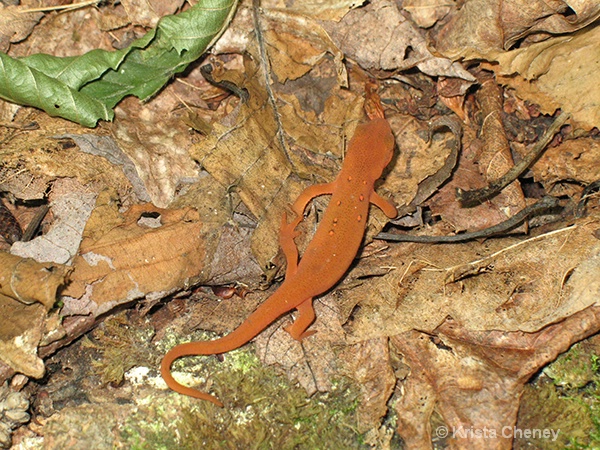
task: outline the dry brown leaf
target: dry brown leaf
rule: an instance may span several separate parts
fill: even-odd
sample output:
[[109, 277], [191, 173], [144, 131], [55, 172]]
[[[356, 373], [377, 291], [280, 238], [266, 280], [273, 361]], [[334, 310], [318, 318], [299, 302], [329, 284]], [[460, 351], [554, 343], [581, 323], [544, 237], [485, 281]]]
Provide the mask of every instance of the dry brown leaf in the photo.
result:
[[[482, 150], [477, 159], [478, 166], [487, 184], [499, 179], [514, 166], [511, 150], [502, 119], [503, 109], [503, 95], [501, 87], [497, 85], [493, 77], [483, 74], [479, 74], [480, 88], [477, 94], [477, 99], [481, 108], [481, 113], [484, 118], [480, 132], [482, 140]], [[519, 182], [515, 181], [503, 189], [497, 196], [489, 200], [506, 216], [503, 220], [512, 216], [525, 207], [525, 198]]]
[[475, 146], [469, 146], [460, 153], [459, 162], [450, 181], [443, 186], [435, 196], [430, 199], [427, 203], [434, 215], [440, 215], [450, 230], [439, 230], [443, 233], [480, 230], [504, 221], [509, 216], [501, 209], [503, 204], [497, 205], [491, 202], [485, 202], [474, 207], [466, 209], [456, 200], [456, 189], [461, 188], [466, 190], [484, 188], [486, 184], [481, 173], [481, 168], [477, 163]]
[[[314, 173], [314, 162], [305, 158], [322, 158], [328, 152], [340, 153], [343, 144], [341, 131], [350, 119], [342, 106], [356, 97], [352, 94], [347, 94], [336, 86], [334, 91], [327, 92], [329, 100], [322, 102], [323, 111], [319, 112], [314, 99], [312, 104], [303, 105], [298, 102], [306, 99], [302, 90], [296, 91], [296, 95], [287, 93], [290, 88], [290, 80], [285, 86], [275, 85], [270, 88], [283, 103], [274, 111], [263, 86], [260, 72], [251, 60], [247, 60], [245, 88], [249, 91], [250, 100], [241, 105], [222, 123], [213, 125], [213, 134], [189, 151], [222, 186], [228, 186], [234, 189], [258, 221], [258, 227], [254, 234], [252, 248], [262, 266], [276, 254], [278, 248], [277, 237], [282, 213], [301, 191], [303, 184], [289, 182], [293, 164], [300, 174]], [[317, 182], [330, 181], [338, 170], [339, 162], [328, 165]], [[314, 125], [309, 130], [303, 121], [308, 117], [319, 122], [327, 120], [321, 127]], [[355, 126], [362, 113], [355, 105], [350, 111], [355, 116], [350, 124]], [[329, 72], [328, 86], [338, 77], [335, 72]], [[331, 143], [335, 148], [327, 148], [323, 143]], [[322, 61], [324, 65], [330, 66], [329, 61]], [[299, 122], [298, 115], [304, 120]], [[312, 151], [319, 152], [313, 156]]]
[[429, 28], [441, 19], [445, 17], [452, 9], [451, 4], [445, 0], [404, 0], [402, 3], [402, 8], [409, 13], [415, 24], [422, 28]]
[[198, 180], [198, 170], [188, 153], [188, 149], [192, 142], [192, 138], [184, 122], [172, 114], [162, 117], [168, 111], [172, 110], [180, 101], [169, 91], [164, 91], [151, 103], [143, 104], [137, 99], [130, 97], [121, 102], [116, 111], [116, 121], [109, 126], [125, 158], [133, 162], [135, 169], [131, 171], [141, 180], [149, 198], [158, 207], [167, 207], [173, 200], [177, 192], [182, 186]]
[[[210, 248], [217, 244], [207, 240], [212, 228], [199, 218], [198, 211], [189, 208], [174, 210], [167, 210], [148, 205], [135, 205], [122, 215], [118, 214], [117, 205], [105, 191], [98, 199], [97, 206], [87, 224], [78, 255], [73, 262], [74, 269], [70, 283], [63, 293], [65, 301], [64, 315], [101, 314], [122, 303], [146, 297], [160, 297], [188, 285], [194, 280], [201, 279], [200, 275], [207, 265], [206, 258]], [[148, 224], [143, 223], [143, 217], [156, 220]]]
[[[329, 54], [334, 59], [338, 85], [347, 87], [347, 77], [346, 68], [343, 62], [344, 55], [331, 39], [323, 27], [321, 22], [313, 19], [308, 11], [295, 13], [291, 8], [277, 9], [277, 5], [271, 7], [263, 2], [258, 17], [266, 47], [270, 67], [277, 82], [283, 83], [288, 79], [295, 79], [306, 73], [316, 66]], [[214, 49], [216, 53], [240, 53], [249, 52], [254, 55], [257, 60], [261, 59], [254, 42], [256, 38], [251, 32], [255, 27], [252, 7], [244, 4], [238, 6], [237, 12], [230, 25], [215, 45]]]
[[[539, 1], [529, 2], [525, 8], [521, 1], [499, 2], [484, 0], [472, 0], [455, 12], [453, 16], [435, 35], [436, 48], [445, 55], [453, 59], [481, 59], [498, 63], [490, 66], [502, 83], [515, 89], [520, 97], [540, 106], [543, 113], [552, 115], [558, 108], [570, 113], [574, 124], [589, 130], [600, 123], [597, 106], [600, 101], [600, 90], [596, 78], [596, 67], [599, 56], [597, 43], [600, 35], [600, 29], [596, 27], [584, 28], [600, 16], [600, 4], [590, 0], [566, 2], [559, 1], [553, 2]], [[521, 42], [521, 48], [504, 52], [528, 35], [535, 36], [535, 40]], [[569, 6], [574, 13], [565, 17], [564, 11]], [[554, 34], [561, 34], [571, 32], [570, 36], [549, 37]], [[546, 36], [543, 42], [535, 42]]]
[[[574, 314], [563, 322], [551, 325], [533, 334], [517, 332], [485, 331], [478, 332], [470, 331], [451, 319], [446, 320], [432, 335], [414, 331], [401, 334], [392, 338], [392, 343], [405, 358], [412, 371], [404, 382], [405, 394], [395, 408], [399, 416], [399, 433], [411, 448], [431, 448], [431, 435], [453, 448], [512, 449], [513, 429], [516, 423], [519, 401], [524, 385], [532, 375], [574, 343], [597, 332], [600, 328], [599, 307], [591, 307]], [[445, 421], [432, 431], [430, 423], [434, 402], [438, 412]], [[486, 440], [472, 435], [473, 431], [486, 432]]]
[[[45, 306], [48, 311], [54, 305], [58, 288], [62, 285], [71, 269], [62, 265], [47, 263], [39, 263], [32, 259], [26, 259], [0, 251], [0, 294], [27, 305], [38, 302]], [[5, 316], [0, 316], [4, 320]]]
[[339, 20], [350, 10], [363, 4], [366, 0], [295, 0], [291, 1], [275, 0], [266, 0], [261, 2], [261, 7], [264, 8], [285, 10], [296, 14], [300, 14], [308, 16], [312, 16], [321, 20]]
[[[579, 138], [574, 140], [567, 140], [554, 147], [548, 149], [544, 153], [531, 169], [534, 175], [534, 179], [548, 185], [549, 189], [555, 184], [567, 180], [575, 180], [580, 183], [585, 184], [589, 184], [599, 179], [600, 175], [598, 169], [598, 161], [600, 161], [600, 145], [595, 138]], [[514, 148], [521, 153], [525, 154], [526, 150], [522, 148], [516, 147]]]
[[597, 261], [600, 244], [593, 234], [598, 227], [598, 222], [590, 222], [525, 240], [512, 238], [496, 239], [486, 242], [484, 246], [478, 243], [465, 243], [458, 245], [439, 245], [435, 246], [404, 244], [392, 247], [387, 252], [396, 269], [375, 282], [365, 282], [348, 293], [344, 291], [341, 300], [344, 304], [351, 303], [353, 298], [361, 299], [360, 308], [354, 315], [354, 322], [347, 327], [351, 342], [398, 334], [413, 329], [432, 331], [449, 316], [468, 329], [479, 330], [496, 330], [533, 332], [572, 315], [596, 303], [598, 296], [598, 285], [585, 276]]
[[44, 319], [47, 314], [47, 310], [42, 304], [25, 305], [16, 301], [12, 298], [0, 294], [0, 308], [1, 318], [0, 335], [0, 359], [14, 371], [11, 375], [15, 372], [36, 378], [41, 378], [44, 374], [44, 361], [37, 356], [37, 349], [42, 337]]
[[324, 26], [330, 34], [333, 40], [342, 50], [346, 56], [354, 60], [365, 69], [377, 69], [401, 71], [416, 67], [423, 72], [432, 76], [458, 77], [470, 81], [474, 81], [473, 76], [459, 65], [447, 59], [434, 56], [428, 48], [426, 39], [416, 27], [401, 14], [395, 2], [387, 0], [378, 0], [372, 2], [364, 8], [354, 10], [349, 13], [338, 23], [328, 23]]
[[274, 365], [284, 370], [289, 379], [296, 381], [311, 395], [318, 391], [325, 392], [330, 391], [332, 382], [340, 372], [340, 362], [335, 355], [334, 349], [344, 343], [344, 333], [342, 329], [338, 312], [338, 305], [333, 295], [320, 298], [314, 305], [318, 320], [310, 327], [316, 334], [300, 342], [294, 340], [281, 326], [292, 319], [288, 317], [270, 327], [263, 333], [256, 338], [256, 352], [265, 364]]
[[390, 363], [388, 340], [384, 338], [378, 338], [345, 347], [339, 356], [344, 365], [348, 375], [357, 382], [360, 390], [361, 397], [358, 409], [358, 433], [363, 433], [371, 429], [379, 427], [381, 420], [387, 413], [387, 404], [396, 384], [396, 379]]
[[175, 14], [184, 2], [183, 0], [171, 1], [166, 2], [161, 0], [121, 0], [120, 2], [125, 10], [130, 22], [134, 24], [149, 28], [155, 27], [159, 19], [164, 16], [172, 14]]
[[[274, 205], [273, 201], [284, 187], [284, 182], [290, 174], [290, 167], [284, 153], [279, 147], [277, 122], [268, 101], [267, 96], [258, 79], [249, 79], [245, 87], [251, 96], [248, 102], [240, 105], [227, 119], [226, 124], [214, 124], [212, 136], [190, 149], [190, 153], [220, 184], [236, 191], [254, 216], [263, 223], [270, 210], [272, 215], [266, 222], [269, 226], [266, 234], [263, 238], [276, 236], [284, 203], [288, 200], [280, 198]], [[257, 256], [262, 265], [276, 253], [276, 238], [269, 243], [263, 241], [262, 248], [265, 244], [267, 252], [258, 251]], [[247, 72], [248, 76], [256, 76], [256, 69], [249, 65]], [[254, 249], [259, 250], [255, 244]]]
[[100, 47], [106, 50], [114, 50], [110, 45], [110, 40], [105, 38], [104, 34], [99, 27], [101, 20], [97, 18], [102, 14], [96, 7], [81, 8], [66, 12], [59, 12], [55, 11], [47, 13], [44, 18], [32, 31], [30, 37], [17, 45], [11, 46], [11, 57], [23, 57], [38, 53], [46, 53], [58, 57], [77, 56]]
[[92, 191], [91, 186], [85, 187], [74, 178], [60, 178], [52, 183], [52, 190], [48, 198], [52, 214], [52, 223], [43, 234], [27, 242], [15, 242], [11, 248], [11, 253], [23, 257], [29, 257], [41, 262], [46, 261], [64, 264], [69, 264], [77, 253], [84, 229], [96, 201], [97, 193]]
[[600, 86], [597, 80], [597, 69], [600, 58], [600, 50], [597, 44], [600, 39], [600, 27], [594, 27], [582, 31], [572, 36], [555, 38], [520, 49], [494, 55], [493, 59], [500, 63], [494, 69], [499, 76], [498, 81], [517, 90], [519, 97], [540, 105], [542, 113], [552, 114], [558, 108], [570, 113], [574, 125], [589, 129], [600, 125]]
[[44, 13], [38, 12], [23, 13], [22, 10], [29, 9], [29, 5], [5, 6], [0, 2], [0, 52], [7, 52], [11, 43], [16, 43], [26, 39], [42, 17]]
[[[600, 16], [600, 5], [594, 0], [551, 1], [539, 0], [524, 3], [520, 0], [512, 0], [500, 2], [492, 0], [472, 0], [464, 3], [462, 7], [452, 12], [451, 17], [440, 30], [435, 33], [436, 49], [451, 59], [493, 59], [499, 51], [509, 49], [518, 41], [529, 35], [537, 37], [573, 32], [583, 28]], [[568, 7], [574, 14], [564, 15]]]
[[422, 182], [437, 173], [444, 165], [452, 152], [452, 140], [454, 136], [447, 130], [436, 132], [434, 138], [428, 142], [429, 125], [418, 120], [411, 116], [399, 116], [390, 114], [388, 119], [395, 133], [398, 150], [393, 167], [393, 171], [387, 174], [381, 186], [387, 191], [394, 193], [394, 200], [397, 205], [408, 205], [415, 197]]
[[269, 58], [271, 62], [271, 67], [278, 83], [284, 83], [288, 79], [296, 79], [308, 72], [314, 67], [328, 54], [334, 58], [337, 75], [337, 82], [340, 86], [347, 87], [347, 77], [346, 68], [342, 61], [344, 56], [338, 47], [333, 42], [319, 22], [302, 15], [297, 15], [282, 11], [263, 9], [260, 19], [264, 24], [265, 33], [264, 37], [269, 49]]

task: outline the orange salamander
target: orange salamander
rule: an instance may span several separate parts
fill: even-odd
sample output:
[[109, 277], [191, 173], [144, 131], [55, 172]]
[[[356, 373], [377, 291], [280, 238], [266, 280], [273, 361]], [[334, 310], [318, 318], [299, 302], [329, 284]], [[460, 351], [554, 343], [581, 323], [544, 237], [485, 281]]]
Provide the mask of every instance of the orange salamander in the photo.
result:
[[[224, 404], [214, 396], [181, 384], [174, 379], [171, 373], [171, 365], [176, 359], [187, 356], [220, 354], [239, 348], [250, 341], [279, 317], [295, 309], [299, 312], [295, 321], [284, 328], [294, 339], [299, 340], [311, 335], [315, 331], [307, 331], [315, 317], [312, 301], [314, 297], [326, 292], [339, 282], [351, 265], [361, 245], [367, 222], [370, 203], [376, 205], [390, 218], [396, 217], [397, 211], [394, 205], [375, 192], [374, 185], [393, 157], [395, 140], [390, 127], [384, 116], [377, 94], [367, 91], [366, 111], [371, 120], [358, 126], [351, 140], [340, 172], [334, 182], [310, 186], [301, 194], [292, 207], [297, 219], [288, 224], [286, 214], [283, 215], [280, 236], [280, 244], [287, 260], [286, 276], [281, 286], [238, 327], [228, 335], [212, 341], [185, 343], [174, 347], [164, 356], [161, 366], [162, 377], [171, 389], [182, 394], [210, 401], [220, 407]], [[311, 242], [300, 260], [294, 239], [297, 235], [295, 228], [302, 221], [305, 208], [312, 198], [327, 194], [333, 195]]]

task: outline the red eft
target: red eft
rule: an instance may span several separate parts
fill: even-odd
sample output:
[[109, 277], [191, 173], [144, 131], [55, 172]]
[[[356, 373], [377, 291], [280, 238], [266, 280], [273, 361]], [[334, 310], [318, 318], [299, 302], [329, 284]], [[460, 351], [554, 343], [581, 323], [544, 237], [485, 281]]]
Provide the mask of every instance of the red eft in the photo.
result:
[[[223, 403], [214, 396], [181, 384], [174, 379], [171, 373], [171, 365], [178, 358], [188, 356], [221, 354], [238, 348], [247, 343], [282, 315], [297, 309], [296, 320], [284, 328], [294, 339], [299, 340], [311, 335], [315, 331], [307, 331], [315, 317], [312, 301], [314, 297], [326, 292], [339, 282], [351, 265], [360, 247], [366, 227], [370, 203], [376, 205], [390, 218], [396, 217], [397, 211], [394, 205], [375, 192], [374, 185], [393, 157], [395, 140], [390, 127], [384, 116], [377, 94], [367, 91], [366, 111], [371, 120], [358, 126], [351, 140], [340, 172], [334, 182], [310, 186], [301, 194], [292, 207], [297, 219], [288, 224], [286, 214], [283, 215], [279, 240], [287, 261], [286, 277], [281, 286], [244, 321], [241, 325], [228, 335], [212, 341], [192, 342], [175, 346], [164, 357], [161, 364], [161, 374], [167, 385], [178, 393], [209, 401], [221, 407]], [[302, 221], [305, 208], [312, 198], [327, 194], [333, 195], [312, 240], [300, 260], [294, 239], [297, 235], [295, 228]]]

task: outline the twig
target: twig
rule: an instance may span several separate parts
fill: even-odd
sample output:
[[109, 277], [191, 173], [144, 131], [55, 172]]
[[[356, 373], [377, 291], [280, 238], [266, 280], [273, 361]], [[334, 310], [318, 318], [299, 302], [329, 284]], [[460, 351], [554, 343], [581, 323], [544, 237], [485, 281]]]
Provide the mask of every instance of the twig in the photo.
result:
[[98, 4], [101, 0], [90, 0], [87, 1], [65, 5], [52, 6], [44, 7], [34, 8], [19, 10], [19, 13], [26, 14], [24, 13], [42, 12], [58, 10], [72, 10], [92, 5]]
[[544, 211], [555, 208], [559, 205], [558, 199], [550, 196], [546, 196], [541, 200], [525, 208], [507, 220], [491, 227], [476, 231], [456, 235], [444, 236], [419, 236], [403, 234], [387, 233], [379, 233], [375, 238], [389, 241], [400, 242], [433, 243], [451, 243], [462, 242], [474, 239], [487, 238], [507, 231], [517, 226], [530, 216], [537, 215]]
[[260, 0], [253, 0], [252, 5], [254, 28], [259, 49], [260, 63], [265, 80], [265, 87], [269, 102], [272, 108], [275, 120], [277, 124], [277, 137], [282, 149], [284, 152], [288, 161], [293, 165], [292, 159], [290, 155], [284, 134], [282, 121], [279, 114], [275, 97], [271, 85], [270, 67], [263, 33], [259, 16], [259, 12], [261, 11]]
[[457, 198], [463, 206], [473, 206], [481, 203], [487, 199], [495, 195], [511, 183], [527, 169], [541, 154], [552, 139], [557, 131], [564, 125], [570, 116], [567, 112], [562, 112], [551, 125], [543, 136], [521, 162], [515, 165], [501, 177], [484, 188], [470, 191], [465, 191], [459, 188], [457, 190]]

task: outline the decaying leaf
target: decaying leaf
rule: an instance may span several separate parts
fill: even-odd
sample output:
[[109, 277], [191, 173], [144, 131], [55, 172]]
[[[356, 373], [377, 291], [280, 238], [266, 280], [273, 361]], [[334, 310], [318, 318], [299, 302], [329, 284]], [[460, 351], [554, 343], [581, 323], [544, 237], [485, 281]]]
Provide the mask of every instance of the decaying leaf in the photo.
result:
[[62, 264], [70, 264], [77, 253], [85, 226], [94, 206], [97, 194], [74, 179], [62, 178], [52, 183], [52, 192], [49, 197], [53, 218], [53, 223], [43, 235], [27, 242], [16, 242], [11, 248], [11, 253], [23, 257], [29, 257], [41, 262], [47, 261]]
[[264, 38], [268, 44], [270, 50], [268, 55], [274, 75], [279, 83], [285, 83], [287, 79], [295, 80], [311, 70], [329, 53], [334, 59], [337, 75], [337, 84], [343, 87], [347, 87], [347, 75], [343, 60], [344, 56], [341, 50], [336, 46], [320, 23], [305, 16], [292, 14], [276, 10], [265, 9], [259, 19], [265, 23]]
[[[600, 16], [600, 7], [596, 1], [560, 2], [551, 3], [542, 1], [530, 2], [525, 9], [521, 1], [497, 2], [485, 0], [475, 0], [466, 3], [461, 9], [454, 12], [452, 18], [435, 36], [436, 48], [445, 55], [453, 59], [482, 59], [496, 63], [490, 66], [499, 76], [503, 83], [516, 89], [520, 97], [540, 105], [542, 112], [552, 115], [558, 108], [570, 113], [575, 123], [586, 129], [596, 126], [600, 123], [597, 106], [600, 101], [600, 92], [595, 78], [599, 55], [597, 46], [599, 31], [598, 27], [584, 28]], [[520, 48], [508, 50], [526, 36], [532, 37], [531, 41], [525, 40]], [[565, 16], [564, 11], [568, 7], [573, 14]], [[573, 33], [566, 36], [556, 36], [564, 33]]]
[[18, 256], [0, 252], [0, 294], [11, 298], [15, 301], [28, 305], [38, 302], [45, 306], [48, 311], [55, 304], [57, 290], [65, 281], [66, 276], [71, 271], [68, 267], [56, 264], [46, 263], [39, 263], [32, 259], [25, 259]]
[[396, 378], [391, 367], [388, 343], [387, 339], [378, 338], [346, 347], [341, 357], [345, 362], [348, 375], [357, 382], [360, 388], [361, 400], [358, 412], [358, 426], [359, 432], [364, 432], [378, 427], [381, 419], [387, 412], [387, 404], [396, 384]]
[[164, 16], [175, 14], [181, 6], [183, 2], [182, 0], [165, 2], [154, 0], [139, 1], [135, 0], [122, 0], [121, 3], [130, 21], [134, 23], [148, 28], [156, 26], [157, 22]]
[[597, 163], [600, 159], [600, 146], [596, 139], [585, 138], [581, 138], [576, 140], [568, 140], [563, 142], [555, 147], [549, 149], [545, 152], [531, 169], [534, 175], [535, 180], [544, 183], [550, 189], [564, 180], [578, 180], [585, 184], [590, 184], [597, 180], [599, 175]]
[[439, 20], [446, 16], [452, 9], [451, 5], [444, 0], [405, 0], [403, 3], [403, 9], [409, 13], [415, 24], [422, 28], [428, 28], [434, 25]]
[[[541, 105], [541, 111], [551, 113], [558, 107], [574, 112], [580, 135], [558, 134], [549, 151], [535, 165], [522, 181], [535, 191], [578, 198], [583, 185], [596, 181], [598, 153], [593, 134], [584, 133], [598, 123], [593, 79], [595, 29], [591, 26], [571, 35], [554, 38], [550, 35], [578, 30], [597, 18], [597, 8], [584, 2], [493, 2], [474, 0], [462, 3], [373, 1], [351, 11], [357, 2], [282, 1], [263, 1], [259, 10], [244, 1], [232, 26], [215, 51], [238, 53], [210, 57], [214, 82], [228, 85], [209, 86], [195, 67], [145, 105], [132, 98], [120, 102], [117, 124], [99, 126], [97, 138], [58, 122], [39, 121], [62, 146], [37, 145], [32, 132], [0, 130], [12, 172], [43, 180], [32, 199], [45, 199], [50, 185], [53, 227], [68, 221], [59, 212], [57, 195], [68, 200], [70, 178], [76, 177], [97, 201], [73, 263], [71, 281], [63, 293], [62, 325], [48, 325], [44, 305], [24, 306], [9, 298], [18, 324], [30, 313], [31, 327], [12, 332], [0, 345], [13, 369], [37, 377], [44, 371], [36, 349], [44, 357], [86, 331], [104, 314], [125, 303], [146, 300], [141, 311], [168, 347], [169, 328], [179, 332], [178, 341], [199, 328], [227, 334], [277, 288], [276, 282], [266, 292], [253, 288], [263, 281], [258, 270], [273, 262], [265, 278], [270, 284], [281, 267], [277, 239], [282, 214], [306, 185], [331, 181], [337, 173], [354, 128], [364, 117], [362, 108], [365, 80], [378, 78], [381, 97], [399, 148], [377, 190], [417, 213], [397, 223], [429, 235], [445, 235], [494, 225], [535, 200], [536, 195], [501, 197], [466, 210], [455, 201], [455, 188], [478, 188], [499, 176], [538, 139], [548, 120], [522, 96]], [[481, 444], [462, 434], [445, 440], [435, 437], [439, 427], [498, 428], [514, 425], [524, 383], [541, 367], [574, 342], [600, 329], [597, 310], [599, 257], [597, 206], [594, 197], [588, 198], [588, 215], [566, 223], [520, 235], [451, 245], [368, 243], [387, 221], [374, 207], [364, 248], [343, 281], [314, 302], [318, 320], [310, 328], [318, 333], [297, 343], [280, 327], [294, 316], [281, 318], [256, 338], [255, 347], [263, 363], [275, 366], [310, 394], [334, 391], [341, 377], [353, 378], [359, 393], [354, 404], [358, 420], [351, 428], [367, 433], [364, 442], [390, 441], [389, 409], [396, 409], [398, 433], [410, 448], [431, 448], [432, 440], [464, 449]], [[134, 2], [104, 6], [119, 16], [109, 26], [128, 22], [123, 7], [141, 23], [152, 25], [160, 14]], [[201, 384], [248, 393], [256, 383], [243, 366], [231, 386], [223, 386], [209, 373], [193, 369]], [[430, 120], [448, 113], [447, 106], [462, 114], [463, 148], [459, 154], [455, 129], [430, 131]], [[310, 239], [328, 198], [311, 203], [297, 239], [301, 251]], [[475, 56], [488, 60], [484, 66], [514, 90], [501, 92], [492, 76], [485, 81], [478, 69], [449, 60]], [[250, 421], [270, 398], [252, 391], [242, 416]], [[138, 36], [133, 26], [126, 31], [112, 28], [111, 44], [125, 49]], [[249, 292], [242, 297], [214, 296], [198, 284], [226, 283], [228, 291]], [[201, 434], [212, 425], [198, 420], [211, 406], [192, 404], [193, 433]], [[199, 116], [207, 125], [201, 135], [187, 129], [182, 113]], [[151, 402], [161, 406], [194, 400], [160, 393]], [[509, 448], [512, 440], [502, 437], [484, 441], [487, 448]], [[118, 382], [138, 358], [127, 358], [111, 378]], [[305, 399], [290, 406], [317, 412], [322, 403]], [[52, 342], [43, 326], [68, 335], [61, 343]], [[111, 362], [118, 362], [123, 349], [136, 343], [125, 338]], [[180, 441], [169, 428], [167, 448], [182, 446]], [[569, 97], [584, 97], [579, 106], [560, 97], [562, 88]], [[179, 52], [187, 45], [176, 38], [171, 43]], [[164, 307], [157, 302], [171, 295], [175, 298]], [[289, 406], [284, 401], [273, 410], [279, 414]], [[20, 124], [33, 113], [20, 110]], [[575, 67], [568, 54], [585, 63]], [[73, 187], [72, 197], [87, 192]], [[232, 436], [240, 429], [231, 421]], [[74, 140], [86, 153], [73, 149]], [[70, 241], [68, 255], [76, 254]], [[42, 239], [53, 232], [45, 228]]]
[[[320, 20], [331, 20], [336, 21], [342, 18], [349, 10], [353, 9], [362, 4], [365, 0], [300, 0], [286, 5], [286, 10], [289, 10], [291, 13], [314, 17]], [[280, 0], [267, 0], [261, 2], [261, 6], [267, 8], [282, 8], [284, 3]]]
[[333, 295], [322, 299], [315, 304], [315, 310], [321, 319], [313, 325], [313, 329], [317, 332], [314, 339], [301, 342], [294, 341], [286, 331], [277, 323], [255, 340], [258, 356], [267, 364], [276, 366], [284, 370], [289, 379], [296, 381], [310, 394], [318, 392], [329, 392], [332, 388], [331, 374], [339, 371], [339, 360], [331, 357], [336, 347], [344, 344], [344, 334], [340, 320], [337, 303]]

